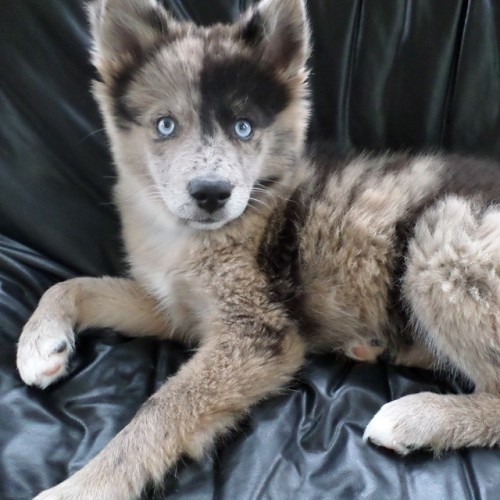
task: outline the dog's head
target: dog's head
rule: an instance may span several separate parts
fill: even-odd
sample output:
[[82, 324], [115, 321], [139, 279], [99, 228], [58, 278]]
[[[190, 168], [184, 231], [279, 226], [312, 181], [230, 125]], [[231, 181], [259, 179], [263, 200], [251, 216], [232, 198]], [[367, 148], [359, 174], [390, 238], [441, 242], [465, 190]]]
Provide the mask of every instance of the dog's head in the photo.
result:
[[217, 24], [208, 28], [174, 20], [156, 0], [98, 0], [89, 9], [94, 44], [92, 58], [102, 80], [95, 85], [95, 92], [103, 113], [120, 175], [126, 173], [148, 197], [177, 222], [198, 228], [215, 229], [241, 216], [249, 204], [263, 202], [262, 193], [270, 193], [277, 184], [287, 182], [301, 152], [308, 121], [307, 71], [306, 62], [309, 52], [309, 33], [303, 0], [263, 0], [230, 25]]

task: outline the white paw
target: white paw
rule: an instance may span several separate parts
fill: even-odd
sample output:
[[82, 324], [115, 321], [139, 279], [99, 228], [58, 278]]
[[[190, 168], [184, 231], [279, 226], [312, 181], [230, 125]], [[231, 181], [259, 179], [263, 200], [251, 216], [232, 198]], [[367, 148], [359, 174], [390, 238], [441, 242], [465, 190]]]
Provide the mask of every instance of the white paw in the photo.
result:
[[435, 421], [433, 405], [439, 395], [430, 393], [422, 393], [407, 396], [383, 405], [370, 422], [364, 432], [363, 439], [379, 446], [393, 450], [401, 455], [405, 455], [416, 449], [423, 448], [434, 448], [436, 441], [435, 430], [432, 426], [432, 422]]
[[[64, 500], [64, 492], [59, 490], [59, 494], [57, 490], [58, 487], [55, 487], [48, 490], [46, 490], [37, 495], [33, 500]], [[69, 497], [67, 497], [68, 499], [69, 500]]]
[[39, 494], [32, 500], [131, 500], [140, 496], [131, 492], [127, 486], [127, 482], [123, 477], [120, 483], [113, 484], [113, 477], [108, 477], [107, 480], [103, 480], [103, 474], [92, 475], [84, 468], [61, 483]]
[[115, 497], [101, 496], [94, 496], [94, 494], [77, 485], [71, 484], [71, 478], [54, 487], [44, 491], [37, 495], [33, 500], [96, 500], [100, 498], [108, 500], [114, 500]]
[[61, 321], [48, 319], [38, 320], [34, 314], [25, 326], [19, 340], [17, 352], [17, 366], [22, 380], [28, 385], [38, 386], [44, 388], [63, 376], [66, 372], [69, 358], [74, 349], [74, 334], [70, 326]]
[[[71, 478], [54, 487], [44, 491], [37, 495], [33, 500], [96, 500], [100, 497], [94, 497], [92, 493], [87, 492], [77, 485], [72, 484], [72, 480]], [[101, 497], [104, 499], [108, 497]]]

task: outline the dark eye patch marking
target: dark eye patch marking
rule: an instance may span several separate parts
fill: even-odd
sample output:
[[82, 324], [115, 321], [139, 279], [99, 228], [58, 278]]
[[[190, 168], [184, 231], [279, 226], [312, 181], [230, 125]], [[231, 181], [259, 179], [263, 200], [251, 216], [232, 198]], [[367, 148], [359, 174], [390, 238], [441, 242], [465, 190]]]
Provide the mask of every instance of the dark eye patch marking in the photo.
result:
[[216, 122], [226, 131], [232, 130], [236, 121], [241, 118], [248, 119], [255, 127], [264, 128], [272, 124], [275, 118], [288, 104], [290, 100], [290, 92], [286, 85], [278, 79], [270, 69], [247, 57], [241, 56], [224, 57], [219, 59], [208, 54], [205, 59], [200, 78], [201, 99], [200, 116], [202, 131], [203, 135], [214, 135]]

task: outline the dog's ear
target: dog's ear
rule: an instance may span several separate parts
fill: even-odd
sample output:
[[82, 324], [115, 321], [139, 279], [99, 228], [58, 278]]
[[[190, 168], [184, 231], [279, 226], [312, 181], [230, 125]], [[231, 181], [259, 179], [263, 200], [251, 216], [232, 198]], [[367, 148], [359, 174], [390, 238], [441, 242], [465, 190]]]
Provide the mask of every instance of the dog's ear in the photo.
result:
[[309, 27], [304, 0], [263, 0], [244, 15], [240, 23], [240, 35], [245, 42], [260, 52], [261, 59], [287, 78], [293, 78], [304, 72], [310, 51], [310, 38]]
[[120, 75], [121, 71], [126, 67], [134, 64], [161, 40], [169, 37], [179, 25], [156, 0], [97, 0], [88, 4], [88, 13], [93, 41], [92, 62], [105, 82]]

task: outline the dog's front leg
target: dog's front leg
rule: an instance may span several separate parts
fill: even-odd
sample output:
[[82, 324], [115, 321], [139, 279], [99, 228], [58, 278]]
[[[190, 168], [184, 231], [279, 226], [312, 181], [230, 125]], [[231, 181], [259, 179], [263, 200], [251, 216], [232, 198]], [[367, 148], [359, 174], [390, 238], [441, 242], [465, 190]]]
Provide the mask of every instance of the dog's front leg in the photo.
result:
[[217, 436], [231, 427], [248, 409], [250, 405], [280, 389], [293, 375], [302, 364], [304, 352], [303, 342], [291, 325], [286, 331], [277, 331], [250, 318], [251, 330], [234, 331], [209, 338], [175, 376], [168, 380], [161, 389], [148, 400], [130, 423], [87, 465], [61, 484], [40, 494], [35, 500], [105, 499], [110, 500], [120, 500], [138, 497], [148, 481], [159, 482], [165, 473], [183, 454], [199, 459]]
[[106, 277], [100, 278], [81, 277], [56, 284], [44, 293], [37, 308], [23, 329], [19, 341], [17, 355], [17, 365], [22, 379], [29, 385], [34, 385], [44, 388], [65, 374], [69, 358], [75, 346], [75, 333], [91, 327], [111, 327], [127, 335], [152, 335], [164, 338], [174, 338], [175, 331], [169, 323], [166, 312], [160, 310], [159, 305], [136, 281], [130, 279]]

